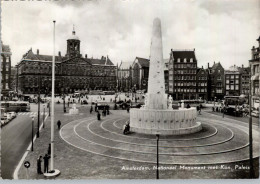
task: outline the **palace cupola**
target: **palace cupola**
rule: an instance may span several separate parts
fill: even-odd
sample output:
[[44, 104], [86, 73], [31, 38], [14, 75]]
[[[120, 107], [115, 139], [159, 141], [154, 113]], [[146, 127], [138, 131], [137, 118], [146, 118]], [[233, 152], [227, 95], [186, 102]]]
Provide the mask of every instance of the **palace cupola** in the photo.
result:
[[67, 40], [67, 50], [66, 57], [70, 58], [81, 57], [80, 50], [80, 41], [78, 37], [77, 35], [76, 37], [76, 33], [73, 25], [73, 29], [72, 34]]

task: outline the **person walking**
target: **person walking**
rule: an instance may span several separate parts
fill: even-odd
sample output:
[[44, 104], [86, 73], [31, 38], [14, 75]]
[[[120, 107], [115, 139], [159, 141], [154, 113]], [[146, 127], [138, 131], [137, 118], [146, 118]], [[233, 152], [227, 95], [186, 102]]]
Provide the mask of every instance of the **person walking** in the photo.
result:
[[43, 174], [42, 170], [41, 170], [42, 156], [39, 156], [38, 160], [37, 158], [37, 173], [39, 174]]
[[101, 116], [99, 111], [97, 111], [97, 120], [101, 120], [100, 116], [101, 118]]
[[57, 125], [59, 130], [60, 130], [61, 122], [62, 121], [58, 120]]
[[91, 115], [93, 111], [93, 108], [91, 104], [90, 113]]
[[49, 161], [50, 156], [47, 154], [45, 154], [44, 158], [43, 156], [44, 164], [44, 173], [48, 173], [49, 169], [48, 171]]

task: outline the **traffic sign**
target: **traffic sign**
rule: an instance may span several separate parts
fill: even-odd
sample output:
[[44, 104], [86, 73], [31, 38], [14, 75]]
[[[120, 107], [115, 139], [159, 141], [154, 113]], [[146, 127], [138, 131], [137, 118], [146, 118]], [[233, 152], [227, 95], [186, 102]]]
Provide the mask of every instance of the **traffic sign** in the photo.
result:
[[29, 168], [30, 166], [30, 162], [29, 161], [25, 161], [24, 163], [24, 167]]

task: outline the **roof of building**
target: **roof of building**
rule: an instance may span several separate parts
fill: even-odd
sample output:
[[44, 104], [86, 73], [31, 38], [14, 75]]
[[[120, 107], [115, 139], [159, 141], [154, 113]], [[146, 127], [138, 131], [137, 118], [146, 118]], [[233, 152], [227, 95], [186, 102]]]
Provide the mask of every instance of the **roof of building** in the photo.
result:
[[119, 69], [129, 69], [131, 67], [132, 63], [133, 62], [121, 62], [119, 66]]
[[184, 58], [188, 59], [193, 58], [191, 59], [196, 60], [195, 53], [195, 51], [193, 50], [185, 50], [181, 51], [183, 50], [178, 51], [180, 50], [175, 51], [177, 50], [172, 50], [171, 53], [172, 53], [174, 58], [177, 59], [177, 58], [184, 59]]
[[219, 65], [222, 69], [223, 68], [220, 62], [215, 63], [215, 61], [213, 65], [211, 68], [211, 69], [215, 70]]
[[111, 60], [110, 60], [108, 56], [107, 57], [103, 57], [100, 59], [89, 58], [85, 59], [88, 60], [91, 64], [96, 65], [108, 65], [113, 66], [114, 65]]
[[149, 67], [150, 63], [149, 64], [149, 59], [142, 58], [138, 57], [136, 57], [137, 62], [143, 67]]
[[79, 40], [79, 38], [80, 37], [76, 36], [76, 33], [74, 29], [74, 25], [73, 28], [72, 35], [67, 39], [70, 40]]
[[241, 71], [238, 66], [234, 65], [232, 65], [232, 67], [231, 65], [227, 71], [234, 72], [240, 72]]
[[[52, 61], [52, 57], [54, 57], [50, 55], [46, 55], [34, 54], [31, 48], [25, 55], [24, 53], [22, 60], [26, 60], [43, 61]], [[102, 57], [101, 59], [85, 58], [81, 58], [87, 60], [89, 62], [94, 65], [108, 65], [112, 66], [114, 65], [111, 60], [107, 57]], [[55, 56], [55, 61], [60, 62], [64, 61], [70, 59], [64, 56]]]

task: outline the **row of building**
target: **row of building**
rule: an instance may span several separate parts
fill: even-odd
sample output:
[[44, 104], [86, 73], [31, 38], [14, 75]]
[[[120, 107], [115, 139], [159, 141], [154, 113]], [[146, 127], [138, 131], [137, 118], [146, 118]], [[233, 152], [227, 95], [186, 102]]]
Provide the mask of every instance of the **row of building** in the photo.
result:
[[[233, 65], [227, 71], [223, 68], [220, 62], [215, 63], [211, 66], [208, 64], [208, 68], [198, 67], [198, 62], [195, 55], [195, 49], [193, 50], [171, 50], [170, 57], [169, 59], [165, 59], [165, 68], [164, 66], [166, 92], [174, 97], [172, 99], [199, 99], [199, 98], [207, 100], [221, 99], [225, 96], [232, 96], [249, 95], [249, 88], [250, 68], [242, 66], [240, 67]], [[142, 90], [146, 91], [147, 89], [149, 69], [149, 60], [147, 59], [136, 57], [133, 62], [121, 62], [118, 68], [117, 74], [118, 78], [118, 87], [120, 91], [128, 92], [129, 91]]]
[[[252, 57], [249, 62], [252, 69], [243, 66], [239, 67], [235, 65], [226, 70], [222, 66], [220, 62], [215, 62], [211, 67], [209, 62], [207, 68], [198, 67], [198, 62], [195, 53], [195, 49], [191, 50], [171, 50], [169, 59], [164, 59], [165, 65], [164, 69], [165, 73], [165, 88], [167, 93], [173, 96], [173, 99], [203, 99], [208, 100], [221, 99], [225, 96], [238, 96], [243, 95], [247, 96], [249, 93], [249, 87], [250, 71], [252, 76], [252, 90], [253, 94], [259, 94], [259, 47], [252, 47]], [[86, 55], [83, 57], [80, 51], [80, 40], [73, 29], [71, 36], [67, 40], [67, 53], [63, 56], [60, 51], [55, 57], [55, 93], [70, 93], [80, 90], [94, 90], [113, 91], [134, 92], [138, 90], [147, 91], [149, 69], [149, 59], [145, 58], [136, 57], [133, 62], [122, 62], [115, 66], [108, 56], [103, 56], [99, 59], [90, 58]], [[2, 89], [2, 95], [11, 90], [15, 91], [19, 94], [34, 94], [39, 93], [49, 94], [51, 90], [52, 59], [52, 55], [42, 55], [37, 48], [36, 54], [31, 49], [23, 55], [22, 59], [15, 67], [11, 67], [11, 51], [8, 45], [2, 45], [1, 57]], [[257, 40], [260, 45], [259, 37]]]

